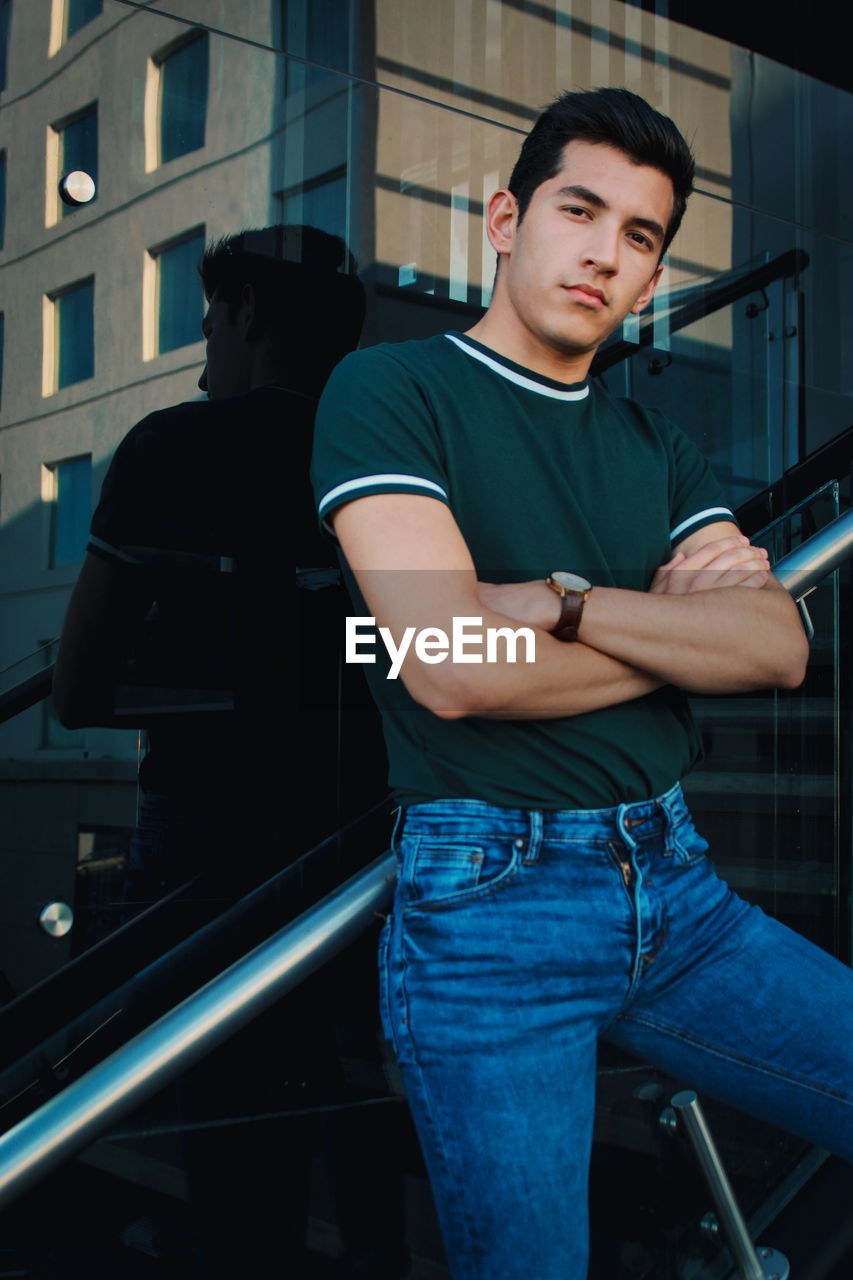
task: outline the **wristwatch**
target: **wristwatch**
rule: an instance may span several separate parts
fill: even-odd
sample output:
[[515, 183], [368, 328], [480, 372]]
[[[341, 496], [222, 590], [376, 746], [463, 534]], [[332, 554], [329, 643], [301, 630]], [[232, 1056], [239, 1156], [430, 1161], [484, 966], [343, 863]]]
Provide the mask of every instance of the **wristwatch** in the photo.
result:
[[563, 571], [553, 571], [546, 580], [546, 585], [562, 597], [562, 607], [559, 619], [551, 633], [560, 640], [568, 642], [577, 640], [584, 605], [592, 590], [592, 584], [578, 575]]

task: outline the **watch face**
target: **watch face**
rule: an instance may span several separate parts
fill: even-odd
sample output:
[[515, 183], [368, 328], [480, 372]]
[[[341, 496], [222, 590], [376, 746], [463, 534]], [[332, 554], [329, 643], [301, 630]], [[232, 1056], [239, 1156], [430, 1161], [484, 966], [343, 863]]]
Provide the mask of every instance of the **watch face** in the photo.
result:
[[553, 571], [550, 576], [554, 582], [568, 591], [582, 593], [591, 590], [591, 584], [585, 579], [580, 576], [570, 572], [560, 571]]

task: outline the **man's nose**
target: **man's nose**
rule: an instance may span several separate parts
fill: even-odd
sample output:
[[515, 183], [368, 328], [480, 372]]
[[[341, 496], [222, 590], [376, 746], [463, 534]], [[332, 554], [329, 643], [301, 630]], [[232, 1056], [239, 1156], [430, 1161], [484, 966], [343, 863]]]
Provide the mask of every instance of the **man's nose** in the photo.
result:
[[598, 270], [604, 273], [613, 274], [618, 268], [619, 230], [615, 226], [611, 227], [606, 225], [602, 219], [594, 227], [590, 228], [590, 235], [585, 245], [584, 264], [593, 266]]
[[208, 388], [207, 367], [206, 363], [198, 380], [198, 387], [203, 392], [207, 392]]

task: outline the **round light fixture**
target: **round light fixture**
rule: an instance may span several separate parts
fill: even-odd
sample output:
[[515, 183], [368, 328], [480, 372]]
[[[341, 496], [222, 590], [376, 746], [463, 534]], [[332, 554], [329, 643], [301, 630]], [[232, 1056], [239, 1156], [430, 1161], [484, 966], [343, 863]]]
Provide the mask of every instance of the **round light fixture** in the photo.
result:
[[58, 938], [65, 936], [71, 929], [74, 921], [74, 913], [70, 905], [60, 900], [47, 903], [39, 915], [39, 923], [44, 932], [53, 937]]
[[86, 172], [82, 170], [73, 170], [63, 176], [59, 183], [59, 196], [67, 204], [75, 207], [89, 203], [94, 199], [96, 192], [96, 185], [92, 177]]

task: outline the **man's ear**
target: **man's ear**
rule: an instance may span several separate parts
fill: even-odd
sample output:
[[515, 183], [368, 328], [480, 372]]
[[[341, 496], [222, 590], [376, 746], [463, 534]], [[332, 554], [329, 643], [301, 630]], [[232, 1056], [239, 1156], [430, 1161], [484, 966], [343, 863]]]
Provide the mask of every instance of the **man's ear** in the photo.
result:
[[261, 335], [257, 314], [256, 299], [254, 287], [247, 283], [242, 287], [237, 319], [243, 338], [247, 341], [256, 341]]
[[508, 189], [500, 189], [491, 196], [486, 207], [486, 229], [491, 244], [499, 256], [511, 253], [514, 244], [518, 223], [518, 206], [516, 198]]
[[651, 300], [655, 292], [664, 268], [663, 262], [660, 262], [656, 268], [654, 273], [651, 279], [629, 311], [633, 314], [639, 314], [648, 304]]

